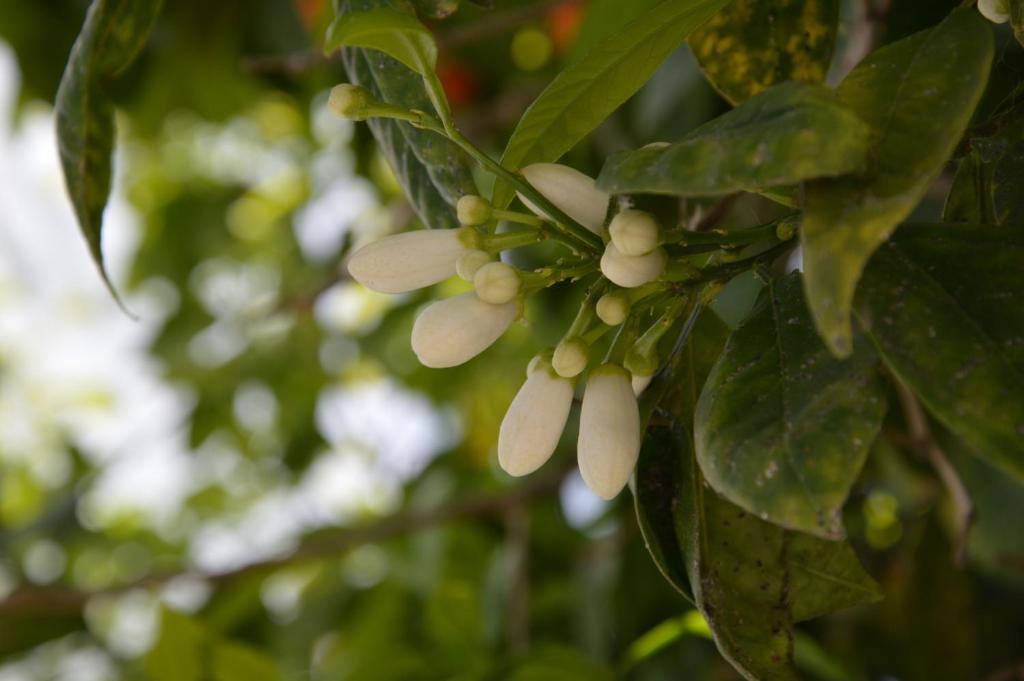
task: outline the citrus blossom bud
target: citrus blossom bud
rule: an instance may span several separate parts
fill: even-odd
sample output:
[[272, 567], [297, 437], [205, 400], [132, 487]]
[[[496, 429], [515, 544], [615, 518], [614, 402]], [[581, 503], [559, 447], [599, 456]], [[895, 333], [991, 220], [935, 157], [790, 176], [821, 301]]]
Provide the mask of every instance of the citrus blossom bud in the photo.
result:
[[348, 263], [348, 271], [354, 279], [370, 289], [385, 293], [402, 293], [434, 284], [455, 275], [456, 260], [465, 249], [466, 234], [461, 230], [420, 230], [388, 236], [366, 245], [352, 255]]
[[617, 214], [612, 220], [609, 226], [609, 232], [611, 240], [622, 254], [629, 256], [640, 256], [649, 253], [658, 247], [660, 238], [659, 227], [653, 216], [643, 211], [631, 209], [626, 209]]
[[628, 256], [621, 253], [613, 243], [608, 243], [600, 262], [601, 271], [610, 281], [624, 288], [635, 288], [658, 278], [664, 271], [667, 259], [667, 253], [661, 247], [645, 255], [639, 256]]
[[423, 365], [432, 368], [445, 368], [459, 365], [471, 359], [486, 349], [500, 337], [516, 318], [518, 309], [514, 302], [498, 305], [482, 302], [472, 291], [455, 297], [434, 302], [421, 312], [414, 323], [411, 340], [413, 351]]
[[536, 470], [547, 461], [555, 450], [568, 419], [574, 392], [573, 381], [555, 375], [549, 362], [541, 360], [530, 364], [533, 368], [511, 404], [501, 424], [498, 442], [498, 461], [503, 470], [514, 476], [526, 475]]
[[628, 298], [623, 292], [615, 291], [603, 295], [598, 301], [596, 305], [596, 313], [599, 319], [605, 324], [609, 326], [616, 326], [622, 323], [626, 318], [630, 310], [630, 303]]
[[581, 409], [578, 444], [578, 461], [581, 474], [589, 488], [604, 499], [610, 499], [617, 495], [627, 483], [638, 458], [641, 441], [639, 411], [629, 375], [622, 367], [606, 364], [592, 371], [588, 379]]
[[476, 271], [473, 280], [474, 286], [478, 297], [485, 302], [495, 304], [507, 303], [515, 298], [521, 287], [521, 279], [515, 268], [503, 262], [496, 261], [485, 264]]
[[458, 219], [461, 225], [474, 226], [482, 225], [490, 219], [492, 212], [492, 207], [486, 200], [479, 196], [475, 195], [465, 195], [458, 200], [456, 208]]
[[[559, 209], [591, 231], [599, 234], [603, 225], [610, 199], [608, 194], [596, 188], [594, 179], [572, 168], [560, 164], [546, 163], [535, 163], [522, 168], [520, 172], [533, 187]], [[522, 194], [518, 194], [521, 201], [532, 211], [540, 217], [549, 217]]]
[[999, 24], [1005, 23], [1010, 20], [1009, 4], [1007, 0], [978, 0], [977, 8], [985, 18], [994, 23]]
[[365, 111], [376, 101], [367, 89], [351, 84], [340, 84], [331, 89], [327, 106], [337, 115], [355, 120], [364, 120], [366, 116]]
[[487, 252], [476, 249], [469, 249], [460, 254], [456, 261], [456, 271], [459, 277], [468, 282], [472, 282], [477, 271], [486, 264], [492, 261], [492, 257]]
[[579, 375], [585, 369], [589, 359], [589, 347], [585, 341], [580, 338], [572, 338], [561, 342], [556, 346], [552, 361], [553, 368], [559, 376], [566, 378], [572, 378]]
[[632, 375], [631, 385], [634, 395], [639, 397], [652, 381], [654, 375], [641, 376], [643, 375]]

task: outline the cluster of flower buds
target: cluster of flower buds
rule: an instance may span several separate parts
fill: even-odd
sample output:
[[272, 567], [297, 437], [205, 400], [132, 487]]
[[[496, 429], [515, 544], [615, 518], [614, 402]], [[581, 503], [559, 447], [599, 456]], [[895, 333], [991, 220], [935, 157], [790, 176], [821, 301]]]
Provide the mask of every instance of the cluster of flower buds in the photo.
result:
[[[374, 291], [397, 294], [435, 284], [456, 275], [473, 284], [474, 291], [428, 304], [417, 316], [412, 333], [412, 347], [421, 364], [434, 368], [452, 367], [468, 361], [494, 343], [522, 312], [524, 296], [553, 282], [537, 272], [523, 272], [495, 257], [500, 251], [539, 242], [546, 213], [526, 196], [519, 196], [532, 215], [498, 209], [479, 196], [463, 196], [456, 206], [461, 228], [454, 230], [421, 230], [385, 237], [354, 252], [347, 266], [353, 278]], [[525, 381], [508, 410], [499, 431], [498, 460], [504, 470], [514, 476], [529, 474], [545, 463], [555, 451], [569, 417], [577, 382], [590, 364], [591, 345], [612, 327], [621, 327], [630, 316], [632, 305], [651, 292], [643, 287], [661, 277], [667, 260], [656, 221], [646, 212], [628, 209], [616, 214], [604, 230], [611, 197], [597, 188], [592, 178], [564, 165], [545, 163], [525, 167], [520, 174], [545, 199], [588, 230], [606, 240], [600, 260], [601, 282], [596, 303], [589, 297], [562, 341], [552, 350], [532, 359]], [[639, 454], [641, 436], [637, 396], [649, 382], [656, 366], [649, 332], [639, 339], [636, 347], [615, 362], [607, 361], [590, 370], [583, 395], [577, 449], [582, 478], [597, 495], [610, 500], [627, 484]], [[532, 231], [494, 233], [482, 228], [496, 219], [534, 226]]]

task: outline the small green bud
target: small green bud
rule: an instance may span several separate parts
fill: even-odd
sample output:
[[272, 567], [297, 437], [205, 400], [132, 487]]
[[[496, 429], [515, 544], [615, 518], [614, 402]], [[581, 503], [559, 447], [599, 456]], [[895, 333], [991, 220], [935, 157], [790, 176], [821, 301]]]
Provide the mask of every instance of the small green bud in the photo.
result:
[[559, 343], [555, 349], [552, 361], [552, 366], [557, 374], [565, 378], [572, 378], [578, 376], [586, 367], [589, 360], [589, 346], [582, 338], [572, 338]]
[[460, 224], [468, 226], [476, 226], [484, 224], [491, 218], [493, 208], [486, 200], [479, 196], [475, 195], [465, 195], [458, 200], [457, 207], [457, 216]]
[[476, 249], [469, 249], [460, 254], [456, 262], [456, 271], [459, 277], [468, 282], [473, 282], [475, 275], [480, 268], [492, 261], [491, 255], [484, 251]]
[[621, 253], [628, 256], [644, 256], [658, 247], [660, 239], [659, 227], [653, 216], [646, 212], [633, 209], [627, 209], [618, 213], [612, 220], [609, 226], [609, 233], [612, 241]]
[[521, 279], [515, 268], [503, 262], [496, 261], [487, 263], [478, 269], [473, 278], [473, 282], [477, 295], [481, 301], [493, 304], [503, 304], [512, 301], [518, 294], [521, 288]]
[[994, 23], [998, 24], [1007, 23], [1010, 19], [1010, 13], [1008, 0], [978, 0], [977, 6], [979, 11], [985, 18]]
[[783, 220], [776, 227], [775, 233], [777, 239], [781, 241], [786, 241], [790, 239], [795, 235], [797, 228], [796, 223], [791, 220]]
[[624, 293], [620, 291], [614, 291], [604, 295], [597, 301], [596, 308], [597, 315], [602, 322], [609, 326], [616, 326], [624, 322], [630, 311], [630, 302], [628, 296]]
[[328, 104], [331, 110], [338, 115], [347, 118], [358, 121], [367, 119], [368, 109], [377, 103], [371, 93], [364, 88], [351, 84], [341, 84], [334, 87], [330, 92]]

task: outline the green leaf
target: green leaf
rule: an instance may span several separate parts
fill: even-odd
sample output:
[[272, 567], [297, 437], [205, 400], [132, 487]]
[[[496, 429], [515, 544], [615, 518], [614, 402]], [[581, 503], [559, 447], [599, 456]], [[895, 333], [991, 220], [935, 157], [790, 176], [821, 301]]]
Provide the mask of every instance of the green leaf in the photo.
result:
[[1024, 318], [1024, 236], [1018, 231], [997, 229], [946, 228], [903, 228], [869, 263], [857, 297], [856, 314], [891, 371], [910, 387], [933, 415], [989, 463], [1024, 481]]
[[205, 639], [205, 631], [201, 625], [188, 616], [164, 607], [161, 613], [159, 634], [156, 642], [146, 655], [143, 666], [150, 681], [201, 681], [203, 674], [202, 651]]
[[273, 660], [263, 653], [251, 647], [231, 642], [220, 642], [213, 647], [211, 655], [211, 673], [210, 678], [214, 681], [280, 681], [282, 677]]
[[741, 104], [735, 109], [696, 129], [675, 144], [650, 146], [613, 155], [607, 161], [598, 179], [598, 187], [613, 193], [654, 193], [687, 196], [707, 196], [795, 184], [806, 179], [836, 176], [860, 171], [866, 168], [871, 129], [852, 112], [840, 104], [834, 92], [824, 86], [791, 82], [773, 87]]
[[[454, 206], [462, 195], [477, 193], [466, 155], [446, 138], [414, 127], [403, 121], [374, 118], [368, 124], [417, 215], [430, 228], [450, 228], [459, 226]], [[431, 105], [422, 78], [395, 59], [359, 48], [346, 48], [341, 52], [350, 80], [368, 89], [377, 99], [410, 109], [428, 110]], [[350, 0], [343, 4], [342, 11], [360, 11], [386, 5], [387, 0]]]
[[[706, 488], [693, 454], [692, 442], [679, 423], [653, 426], [650, 435], [665, 444], [655, 454], [641, 459], [636, 473], [638, 486], [649, 476], [672, 476], [665, 484], [679, 490], [675, 510], [676, 531], [697, 605], [711, 628], [719, 650], [745, 678], [766, 681], [797, 679], [793, 664], [793, 623], [845, 607], [878, 600], [877, 586], [861, 568], [851, 548], [843, 542], [831, 542], [781, 529], [757, 518], [722, 499]], [[656, 455], [664, 459], [655, 466]]]
[[985, 87], [994, 51], [990, 27], [973, 6], [956, 10], [936, 27], [884, 47], [873, 53], [848, 75], [839, 88], [840, 99], [874, 128], [873, 162], [865, 176], [810, 182], [806, 187], [802, 240], [808, 301], [818, 330], [834, 353], [843, 356], [852, 352], [850, 314], [855, 289], [862, 270], [872, 253], [914, 209], [953, 152]]
[[325, 48], [328, 52], [343, 47], [369, 48], [380, 51], [392, 57], [423, 77], [433, 73], [437, 59], [437, 47], [430, 32], [412, 14], [388, 7], [382, 6], [364, 11], [347, 11], [336, 17], [328, 29]]
[[823, 82], [827, 74], [836, 40], [840, 4], [838, 0], [736, 0], [690, 37], [688, 42], [711, 84], [729, 101], [737, 103], [757, 94], [775, 84], [790, 80]]
[[160, 11], [162, 0], [95, 0], [89, 9], [84, 25], [71, 51], [55, 100], [58, 147], [67, 189], [80, 227], [105, 283], [115, 298], [119, 300], [105, 267], [102, 252], [102, 224], [103, 214], [110, 192], [112, 156], [115, 132], [114, 111], [107, 86], [132, 63], [143, 45]]
[[583, 57], [600, 42], [617, 33], [626, 25], [658, 4], [659, 0], [631, 0], [625, 3], [620, 0], [593, 0], [587, 4], [586, 13], [581, 23], [569, 54], [568, 63], [576, 62]]
[[[667, 56], [680, 45], [685, 38], [722, 8], [730, 0], [666, 0], [600, 43], [577, 62], [564, 69], [525, 112], [508, 143], [501, 161], [505, 167], [515, 170], [532, 163], [555, 161], [587, 135], [643, 85]], [[498, 207], [507, 206], [514, 194], [511, 188], [499, 182], [495, 187], [493, 202]]]
[[847, 360], [834, 359], [817, 335], [804, 302], [800, 274], [793, 273], [779, 281], [770, 281], [757, 307], [731, 337], [701, 393], [694, 424], [697, 458], [704, 476], [717, 492], [751, 513], [780, 526], [831, 539], [844, 537], [841, 509], [879, 431], [885, 411], [885, 389], [876, 369], [878, 362], [869, 342], [858, 342], [855, 354]]

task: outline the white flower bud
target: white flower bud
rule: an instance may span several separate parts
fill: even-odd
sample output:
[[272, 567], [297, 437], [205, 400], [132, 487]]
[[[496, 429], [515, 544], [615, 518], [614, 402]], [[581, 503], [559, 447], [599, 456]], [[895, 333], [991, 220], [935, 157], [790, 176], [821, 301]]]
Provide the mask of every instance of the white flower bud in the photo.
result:
[[553, 356], [552, 365], [557, 374], [565, 378], [572, 378], [578, 376], [586, 367], [589, 360], [589, 345], [579, 337], [561, 341], [556, 347]]
[[627, 296], [618, 290], [604, 295], [597, 301], [596, 308], [596, 313], [599, 319], [605, 324], [609, 326], [616, 326], [624, 322], [629, 313], [631, 305]]
[[994, 23], [998, 24], [1007, 23], [1010, 19], [1009, 4], [1008, 0], [978, 0], [977, 6], [979, 11], [985, 18]]
[[401, 293], [425, 287], [452, 277], [456, 270], [456, 260], [467, 248], [466, 242], [471, 242], [475, 235], [469, 230], [438, 229], [434, 230], [420, 230], [388, 236], [366, 245], [352, 255], [348, 263], [348, 271], [354, 279], [370, 289], [385, 293]]
[[536, 470], [548, 460], [557, 446], [569, 415], [574, 393], [573, 381], [555, 375], [548, 361], [541, 360], [534, 366], [510, 406], [503, 420], [499, 431], [498, 448], [499, 465], [512, 476], [526, 475]]
[[503, 262], [497, 261], [487, 263], [478, 269], [473, 278], [473, 283], [478, 297], [485, 302], [495, 304], [501, 304], [511, 302], [518, 294], [521, 287], [521, 279], [515, 268]]
[[[535, 163], [522, 168], [520, 172], [535, 189], [563, 212], [594, 233], [600, 234], [610, 201], [610, 195], [596, 188], [594, 179], [572, 168], [560, 164], [546, 163]], [[546, 214], [521, 194], [517, 194], [521, 201], [533, 212], [539, 216], [546, 218]]]
[[581, 474], [589, 488], [604, 499], [610, 499], [617, 495], [627, 483], [638, 459], [641, 442], [639, 411], [629, 375], [622, 367], [606, 364], [592, 371], [588, 379], [580, 415], [578, 446], [578, 461]]
[[667, 255], [663, 248], [659, 248], [645, 255], [639, 256], [628, 256], [623, 254], [616, 248], [615, 244], [610, 242], [606, 247], [600, 263], [601, 270], [605, 277], [617, 285], [626, 288], [635, 288], [658, 278], [664, 271], [667, 259]]
[[639, 397], [652, 381], [654, 375], [641, 376], [643, 375], [632, 375], [631, 384], [634, 395]]
[[434, 302], [421, 312], [414, 323], [411, 339], [412, 348], [422, 365], [432, 368], [446, 368], [463, 364], [485, 350], [499, 338], [516, 318], [518, 310], [515, 302], [495, 305], [481, 301], [473, 291], [458, 296]]
[[481, 267], [492, 261], [491, 255], [484, 251], [476, 249], [469, 249], [460, 254], [456, 261], [456, 271], [459, 277], [464, 280], [469, 282], [473, 282], [474, 276]]
[[331, 89], [327, 106], [337, 115], [355, 120], [365, 120], [367, 108], [376, 102], [373, 97], [365, 88], [351, 84], [340, 84]]
[[479, 196], [475, 195], [465, 195], [458, 200], [456, 208], [458, 219], [461, 225], [474, 226], [482, 225], [490, 219], [492, 212], [492, 207], [486, 200]]
[[622, 254], [629, 256], [640, 256], [649, 253], [659, 246], [660, 236], [659, 227], [653, 216], [646, 212], [632, 209], [627, 209], [618, 213], [612, 220], [609, 226], [609, 232], [611, 240]]

